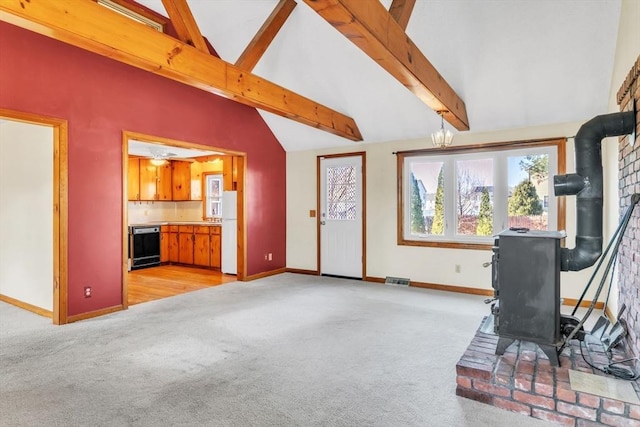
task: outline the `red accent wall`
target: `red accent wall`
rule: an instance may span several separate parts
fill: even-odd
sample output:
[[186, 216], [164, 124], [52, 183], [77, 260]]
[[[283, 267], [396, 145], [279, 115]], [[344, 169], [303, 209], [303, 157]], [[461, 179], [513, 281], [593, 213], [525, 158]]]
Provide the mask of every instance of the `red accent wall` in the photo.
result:
[[[285, 267], [285, 151], [255, 109], [91, 53], [0, 21], [0, 107], [4, 108], [66, 119], [69, 125], [69, 167], [68, 316], [120, 305], [122, 297], [121, 262], [122, 246], [122, 131], [126, 130], [234, 150], [247, 152], [247, 178], [246, 183], [248, 275]], [[92, 285], [92, 298], [83, 298], [83, 286]], [[266, 252], [273, 252], [273, 261], [263, 261]]]

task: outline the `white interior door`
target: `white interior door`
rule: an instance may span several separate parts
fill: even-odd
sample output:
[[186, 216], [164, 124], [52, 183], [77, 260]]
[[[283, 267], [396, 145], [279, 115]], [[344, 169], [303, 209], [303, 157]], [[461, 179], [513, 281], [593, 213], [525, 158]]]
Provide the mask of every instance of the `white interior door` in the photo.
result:
[[350, 156], [348, 157], [321, 158], [320, 165], [320, 252], [320, 273], [324, 274], [358, 278], [362, 278], [363, 270], [363, 202], [362, 156]]

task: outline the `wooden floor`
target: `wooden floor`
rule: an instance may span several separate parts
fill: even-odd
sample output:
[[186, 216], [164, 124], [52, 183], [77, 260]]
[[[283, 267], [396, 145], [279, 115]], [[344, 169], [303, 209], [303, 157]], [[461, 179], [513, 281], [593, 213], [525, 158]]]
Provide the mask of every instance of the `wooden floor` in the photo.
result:
[[141, 303], [173, 296], [205, 288], [236, 281], [236, 276], [223, 274], [218, 271], [173, 265], [164, 265], [144, 269], [129, 271], [128, 276], [128, 305], [133, 305]]

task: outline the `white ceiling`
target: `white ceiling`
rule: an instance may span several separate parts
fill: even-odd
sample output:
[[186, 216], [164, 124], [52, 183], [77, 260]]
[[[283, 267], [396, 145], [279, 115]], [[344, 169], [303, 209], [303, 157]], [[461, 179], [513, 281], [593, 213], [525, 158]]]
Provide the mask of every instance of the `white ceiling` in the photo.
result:
[[[471, 131], [488, 131], [586, 120], [607, 112], [620, 10], [620, 0], [417, 0], [407, 30], [409, 36], [466, 104]], [[265, 78], [354, 118], [367, 143], [427, 137], [440, 126], [440, 118], [416, 97], [336, 30], [301, 0], [297, 0], [298, 4], [253, 72]], [[188, 0], [201, 31], [224, 60], [234, 63], [276, 5], [279, 0]], [[351, 145], [356, 143], [260, 110], [262, 116], [286, 151], [293, 151]], [[137, 0], [142, 4], [166, 16], [161, 0]], [[392, 0], [383, 0], [383, 4], [388, 8]]]
[[161, 145], [158, 143], [153, 143], [134, 140], [129, 140], [128, 145], [128, 154], [144, 157], [171, 158], [192, 158], [202, 156], [206, 156], [220, 154], [224, 154], [216, 151], [209, 151], [187, 148], [165, 145]]

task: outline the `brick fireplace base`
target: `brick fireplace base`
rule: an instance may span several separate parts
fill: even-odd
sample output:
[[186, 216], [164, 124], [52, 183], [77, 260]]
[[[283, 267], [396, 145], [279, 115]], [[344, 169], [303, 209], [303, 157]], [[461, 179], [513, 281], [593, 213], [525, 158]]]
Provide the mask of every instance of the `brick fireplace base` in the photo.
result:
[[[640, 427], [640, 406], [587, 393], [572, 391], [569, 380], [569, 369], [599, 375], [603, 375], [586, 364], [581, 355], [579, 342], [573, 341], [572, 346], [565, 348], [560, 356], [560, 367], [553, 367], [544, 353], [534, 343], [515, 341], [501, 357], [494, 354], [498, 336], [478, 331], [456, 366], [457, 376], [457, 395], [504, 409], [568, 426], [599, 426], [603, 425], [620, 427], [627, 426]], [[594, 344], [589, 347], [595, 366], [607, 365], [608, 360], [600, 344]], [[632, 384], [637, 394], [640, 390], [638, 380]], [[626, 356], [614, 353], [614, 360], [621, 360]]]

